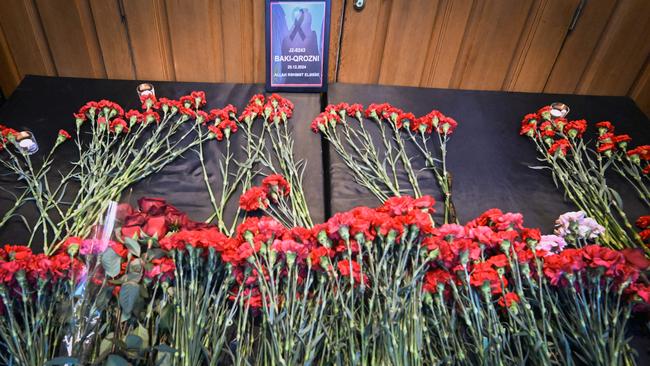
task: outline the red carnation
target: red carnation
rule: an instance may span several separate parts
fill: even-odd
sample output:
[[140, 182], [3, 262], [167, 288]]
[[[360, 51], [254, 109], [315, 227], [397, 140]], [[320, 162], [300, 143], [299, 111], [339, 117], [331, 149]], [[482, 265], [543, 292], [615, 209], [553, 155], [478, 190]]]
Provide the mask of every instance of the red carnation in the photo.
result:
[[613, 133], [615, 129], [611, 122], [607, 121], [603, 121], [595, 124], [595, 125], [598, 129], [600, 135], [607, 133]]
[[587, 124], [586, 120], [582, 119], [584, 120], [577, 120], [568, 122], [564, 127], [564, 133], [570, 137], [576, 137], [580, 138], [586, 130], [587, 128]]
[[516, 293], [512, 292], [507, 292], [498, 302], [498, 304], [502, 307], [508, 308], [515, 304], [519, 303], [520, 299], [518, 295]]
[[262, 186], [268, 194], [284, 196], [288, 196], [290, 192], [290, 185], [282, 175], [278, 174], [274, 174], [268, 176], [264, 178], [262, 182]]
[[265, 209], [268, 207], [269, 203], [266, 192], [263, 188], [259, 187], [252, 187], [247, 191], [240, 197], [239, 204], [242, 209], [246, 211], [252, 211], [260, 209]]
[[359, 264], [355, 261], [346, 260], [342, 260], [337, 263], [337, 267], [341, 275], [345, 277], [352, 277], [355, 284], [360, 283], [367, 284], [368, 280], [367, 276], [364, 273], [363, 277], [361, 273], [361, 268]]
[[646, 215], [638, 218], [636, 222], [637, 227], [638, 227], [641, 229], [645, 229], [649, 227], [650, 225], [650, 215]]
[[548, 150], [549, 155], [555, 156], [557, 151], [561, 151], [560, 156], [564, 156], [568, 153], [567, 152], [570, 147], [570, 142], [566, 139], [558, 139], [560, 140], [556, 140]]

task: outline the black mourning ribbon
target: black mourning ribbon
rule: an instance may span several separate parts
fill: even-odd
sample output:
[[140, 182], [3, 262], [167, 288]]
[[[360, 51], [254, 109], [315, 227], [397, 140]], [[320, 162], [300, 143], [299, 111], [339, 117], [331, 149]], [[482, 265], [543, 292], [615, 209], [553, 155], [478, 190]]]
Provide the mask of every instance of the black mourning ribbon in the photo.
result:
[[299, 34], [302, 40], [304, 41], [306, 37], [301, 27], [304, 20], [304, 10], [300, 8], [300, 16], [298, 19], [294, 20], [294, 23], [292, 31], [290, 35], [290, 39], [293, 41], [296, 35]]

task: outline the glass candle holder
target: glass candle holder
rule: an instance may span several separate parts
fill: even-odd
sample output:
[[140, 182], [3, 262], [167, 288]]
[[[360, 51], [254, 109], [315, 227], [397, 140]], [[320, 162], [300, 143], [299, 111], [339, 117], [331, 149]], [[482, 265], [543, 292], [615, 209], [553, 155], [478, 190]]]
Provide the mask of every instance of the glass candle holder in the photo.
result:
[[153, 85], [149, 83], [143, 83], [139, 85], [138, 85], [136, 89], [137, 92], [140, 99], [141, 100], [145, 97], [150, 95], [154, 97], [155, 97], [155, 90]]
[[25, 152], [30, 155], [31, 155], [37, 152], [39, 148], [34, 135], [31, 131], [26, 130], [19, 132], [16, 136], [16, 145], [21, 151]]
[[555, 118], [563, 118], [568, 114], [570, 110], [568, 106], [565, 104], [560, 102], [556, 102], [551, 104], [551, 109], [550, 114]]

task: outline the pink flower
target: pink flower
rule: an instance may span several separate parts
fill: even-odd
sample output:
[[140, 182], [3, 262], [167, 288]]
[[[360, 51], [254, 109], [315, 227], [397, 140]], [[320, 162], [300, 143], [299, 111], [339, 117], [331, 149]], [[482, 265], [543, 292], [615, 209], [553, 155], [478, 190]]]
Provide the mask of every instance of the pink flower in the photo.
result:
[[82, 255], [91, 255], [100, 254], [104, 252], [107, 248], [109, 244], [109, 241], [105, 241], [98, 239], [86, 239], [81, 242], [80, 253]]

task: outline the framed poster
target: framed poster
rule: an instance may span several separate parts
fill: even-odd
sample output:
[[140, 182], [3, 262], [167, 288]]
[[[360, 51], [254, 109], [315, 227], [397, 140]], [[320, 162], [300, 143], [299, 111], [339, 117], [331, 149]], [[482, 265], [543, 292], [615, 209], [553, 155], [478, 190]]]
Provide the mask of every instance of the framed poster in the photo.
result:
[[330, 22], [330, 0], [266, 0], [266, 90], [271, 91], [284, 91], [323, 92], [327, 90], [327, 80]]

